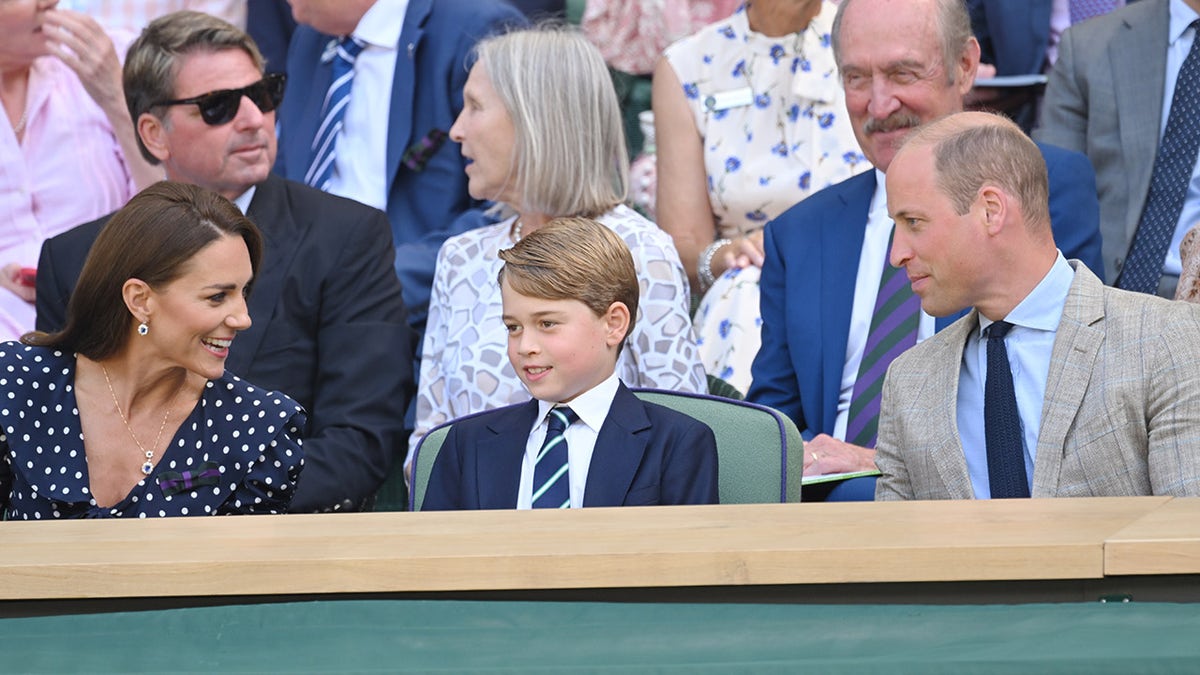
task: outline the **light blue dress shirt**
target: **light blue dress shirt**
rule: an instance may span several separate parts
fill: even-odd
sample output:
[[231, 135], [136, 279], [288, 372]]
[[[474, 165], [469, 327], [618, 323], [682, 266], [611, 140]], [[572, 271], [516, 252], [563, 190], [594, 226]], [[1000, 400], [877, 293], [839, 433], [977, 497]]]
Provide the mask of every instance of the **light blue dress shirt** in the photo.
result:
[[[1032, 491], [1033, 471], [1046, 386], [1054, 342], [1069, 289], [1075, 273], [1060, 252], [1045, 278], [1003, 319], [1014, 325], [1005, 340], [1021, 423], [1026, 474]], [[990, 499], [990, 491], [984, 423], [984, 389], [986, 380], [987, 342], [983, 332], [994, 322], [979, 314], [979, 329], [971, 334], [964, 349], [958, 389], [956, 415], [958, 429], [975, 498]]]

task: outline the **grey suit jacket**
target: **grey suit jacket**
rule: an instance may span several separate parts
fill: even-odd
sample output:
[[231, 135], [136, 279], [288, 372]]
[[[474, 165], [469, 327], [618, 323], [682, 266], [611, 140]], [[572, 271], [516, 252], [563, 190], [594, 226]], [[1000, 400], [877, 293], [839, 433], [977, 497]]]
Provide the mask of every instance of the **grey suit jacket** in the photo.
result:
[[1033, 134], [1036, 140], [1085, 153], [1092, 162], [1097, 177], [1105, 276], [1113, 284], [1126, 258], [1146, 201], [1160, 133], [1169, 25], [1168, 0], [1143, 0], [1071, 27], [1063, 35], [1058, 48], [1058, 57], [1045, 91], [1039, 127]]
[[[1106, 287], [1082, 263], [1071, 260], [1075, 273], [1053, 346], [1034, 465], [1032, 497], [1160, 495], [1200, 496], [1200, 306]], [[971, 331], [978, 330], [978, 312], [974, 311], [897, 358], [890, 367], [883, 389], [876, 462], [881, 472], [875, 499], [968, 499], [974, 496], [956, 422], [957, 391], [964, 347]]]

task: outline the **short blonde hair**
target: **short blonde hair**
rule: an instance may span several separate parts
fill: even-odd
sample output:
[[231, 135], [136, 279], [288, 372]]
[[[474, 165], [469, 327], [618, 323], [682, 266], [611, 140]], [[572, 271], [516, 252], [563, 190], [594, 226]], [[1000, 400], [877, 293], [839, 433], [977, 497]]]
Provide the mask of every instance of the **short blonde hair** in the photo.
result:
[[606, 65], [598, 50], [576, 29], [552, 23], [487, 38], [476, 45], [477, 65], [481, 65], [510, 117], [516, 133], [512, 172], [520, 189], [521, 203], [510, 205], [518, 210], [529, 210], [553, 216], [581, 215], [594, 218], [624, 202], [628, 191], [628, 157], [618, 100]]
[[639, 301], [639, 284], [632, 254], [623, 240], [609, 228], [590, 218], [578, 217], [562, 217], [553, 220], [522, 239], [514, 247], [498, 252], [504, 263], [497, 276], [498, 283], [502, 284], [507, 280], [513, 290], [525, 296], [554, 300], [577, 300], [583, 303], [597, 316], [603, 316], [614, 302], [623, 302], [629, 311], [630, 321], [621, 348], [634, 329]]

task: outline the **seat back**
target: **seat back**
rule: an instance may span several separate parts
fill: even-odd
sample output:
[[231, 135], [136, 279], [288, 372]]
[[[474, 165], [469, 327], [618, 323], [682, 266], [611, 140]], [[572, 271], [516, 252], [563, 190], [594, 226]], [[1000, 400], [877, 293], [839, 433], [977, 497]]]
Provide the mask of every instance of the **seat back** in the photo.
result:
[[[639, 399], [667, 407], [704, 422], [713, 430], [716, 439], [719, 467], [719, 499], [722, 504], [744, 503], [800, 502], [803, 463], [803, 441], [797, 428], [791, 420], [773, 409], [752, 403], [702, 394], [692, 394], [653, 389], [631, 389]], [[412, 483], [409, 506], [411, 510], [421, 510], [432, 468], [454, 420], [433, 429], [418, 444], [413, 460]]]
[[712, 429], [716, 438], [719, 464], [719, 497], [722, 504], [744, 503], [800, 502], [803, 462], [803, 442], [799, 431], [791, 420], [774, 409], [752, 403], [716, 396], [651, 389], [632, 389], [640, 399], [667, 407], [704, 422]]

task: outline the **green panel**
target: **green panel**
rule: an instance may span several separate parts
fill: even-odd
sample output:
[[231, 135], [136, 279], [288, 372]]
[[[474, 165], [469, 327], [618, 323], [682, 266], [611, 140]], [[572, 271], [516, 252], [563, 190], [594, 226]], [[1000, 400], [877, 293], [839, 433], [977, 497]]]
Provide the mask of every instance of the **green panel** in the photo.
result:
[[439, 672], [540, 673], [877, 673], [881, 674], [1058, 673], [1195, 673], [1200, 665], [1200, 612], [1195, 605], [1160, 603], [1100, 603], [966, 606], [674, 604], [440, 601], [394, 601], [382, 600], [268, 604], [0, 620], [0, 671], [43, 673]]

